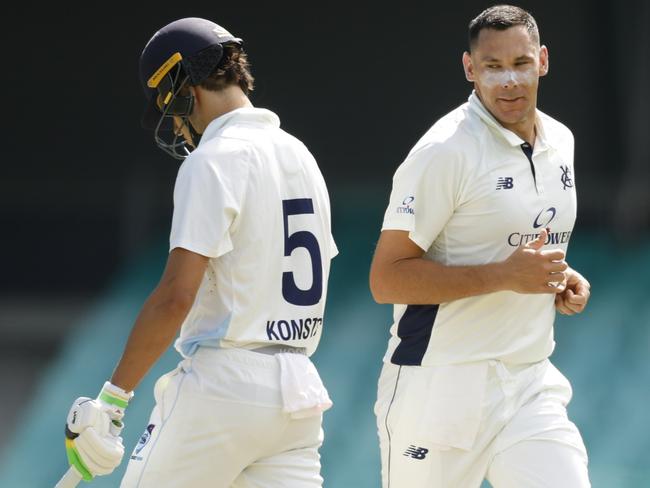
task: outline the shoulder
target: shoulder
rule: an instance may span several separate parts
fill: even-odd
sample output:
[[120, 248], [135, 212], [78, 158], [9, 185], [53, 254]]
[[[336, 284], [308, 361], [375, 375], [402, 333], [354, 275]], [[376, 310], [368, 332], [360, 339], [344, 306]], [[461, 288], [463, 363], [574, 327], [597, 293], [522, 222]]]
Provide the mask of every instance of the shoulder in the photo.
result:
[[227, 168], [235, 164], [240, 165], [244, 162], [250, 161], [254, 153], [253, 143], [247, 140], [235, 138], [218, 136], [198, 146], [185, 160], [181, 166], [181, 170], [188, 171], [205, 171], [212, 169], [216, 171]]
[[573, 147], [574, 141], [574, 137], [572, 132], [566, 125], [543, 112], [539, 110], [537, 110], [540, 119], [542, 123], [548, 140], [554, 145], [564, 147], [568, 146]]
[[269, 131], [269, 137], [273, 138], [275, 142], [285, 148], [289, 148], [294, 151], [300, 153], [313, 157], [310, 151], [305, 144], [297, 137], [282, 128], [278, 127]]
[[183, 187], [187, 185], [193, 188], [239, 187], [247, 181], [247, 176], [250, 172], [250, 167], [253, 153], [249, 144], [231, 140], [222, 140], [216, 138], [211, 140], [206, 144], [202, 144], [188, 155], [181, 165], [177, 175], [177, 184]]
[[422, 136], [409, 153], [405, 161], [406, 164], [422, 164], [438, 166], [456, 166], [463, 165], [476, 160], [476, 156], [480, 153], [481, 140], [483, 136], [482, 131], [482, 125], [477, 123], [471, 116], [468, 110], [467, 104], [464, 104], [444, 116], [434, 123], [432, 127]]

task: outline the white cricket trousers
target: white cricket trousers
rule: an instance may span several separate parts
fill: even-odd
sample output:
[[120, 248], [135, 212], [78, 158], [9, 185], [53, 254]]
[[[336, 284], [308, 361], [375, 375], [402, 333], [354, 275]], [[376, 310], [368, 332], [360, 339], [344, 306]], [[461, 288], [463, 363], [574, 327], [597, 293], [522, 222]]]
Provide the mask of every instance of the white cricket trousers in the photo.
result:
[[588, 488], [587, 454], [581, 437], [575, 425], [568, 419], [566, 408], [573, 394], [569, 382], [548, 360], [527, 365], [507, 365], [498, 361], [485, 361], [467, 364], [425, 367], [419, 366], [399, 366], [386, 362], [379, 379], [378, 398], [375, 408], [380, 442], [383, 488], [479, 488], [485, 478], [495, 488]]
[[164, 375], [157, 381], [154, 391], [156, 403], [147, 426], [131, 456], [121, 488], [321, 488], [323, 480], [320, 475], [320, 458], [318, 450], [322, 443], [321, 414], [297, 420], [284, 412], [280, 384], [280, 368], [276, 356], [238, 349], [199, 348], [195, 355], [182, 361], [176, 369]]

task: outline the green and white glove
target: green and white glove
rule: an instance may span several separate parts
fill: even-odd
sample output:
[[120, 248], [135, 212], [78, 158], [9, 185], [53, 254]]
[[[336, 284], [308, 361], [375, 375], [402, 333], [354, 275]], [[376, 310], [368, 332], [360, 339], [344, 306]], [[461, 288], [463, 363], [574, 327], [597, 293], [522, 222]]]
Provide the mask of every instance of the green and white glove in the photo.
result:
[[95, 476], [109, 474], [119, 465], [124, 454], [124, 448], [120, 434], [123, 427], [122, 419], [126, 408], [133, 395], [107, 381], [95, 400], [85, 397], [77, 398], [70, 409], [66, 423], [65, 438], [66, 450], [69, 464], [77, 470], [84, 480], [89, 481]]

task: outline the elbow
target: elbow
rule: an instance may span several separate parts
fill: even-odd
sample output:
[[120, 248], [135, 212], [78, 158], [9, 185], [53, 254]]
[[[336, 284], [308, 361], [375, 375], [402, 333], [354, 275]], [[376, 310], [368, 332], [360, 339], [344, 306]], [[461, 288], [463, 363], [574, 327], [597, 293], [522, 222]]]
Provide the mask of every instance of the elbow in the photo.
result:
[[381, 286], [371, 284], [370, 288], [373, 299], [376, 303], [381, 304], [386, 304], [390, 302], [385, 291]]
[[193, 305], [195, 299], [195, 295], [183, 290], [173, 290], [168, 293], [158, 301], [156, 308], [167, 315], [169, 317], [173, 317], [182, 320], [186, 317]]
[[392, 304], [393, 302], [389, 300], [387, 296], [380, 294], [376, 293], [372, 293], [373, 298], [377, 304]]
[[372, 296], [376, 303], [380, 304], [384, 304], [393, 303], [390, 299], [390, 291], [387, 285], [387, 281], [383, 279], [380, 273], [373, 269], [370, 274], [369, 285]]

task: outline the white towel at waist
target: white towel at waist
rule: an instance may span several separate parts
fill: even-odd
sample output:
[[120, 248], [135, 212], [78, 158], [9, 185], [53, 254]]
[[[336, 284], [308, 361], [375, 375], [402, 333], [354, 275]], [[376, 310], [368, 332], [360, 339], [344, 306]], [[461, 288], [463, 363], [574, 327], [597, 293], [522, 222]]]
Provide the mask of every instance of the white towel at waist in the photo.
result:
[[274, 355], [279, 361], [282, 398], [284, 411], [290, 414], [292, 418], [304, 418], [319, 414], [330, 408], [333, 404], [325, 387], [314, 365], [306, 355], [293, 353], [281, 353]]

